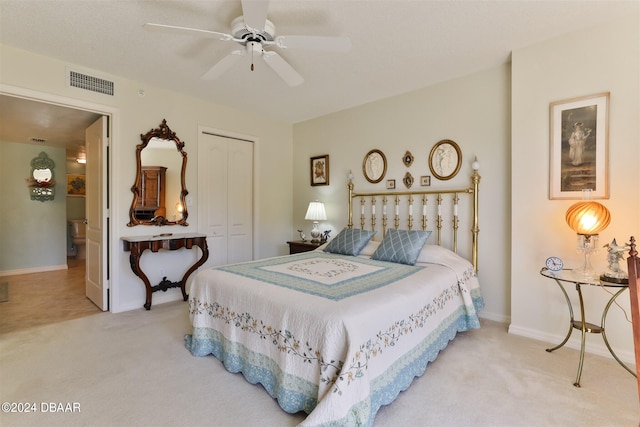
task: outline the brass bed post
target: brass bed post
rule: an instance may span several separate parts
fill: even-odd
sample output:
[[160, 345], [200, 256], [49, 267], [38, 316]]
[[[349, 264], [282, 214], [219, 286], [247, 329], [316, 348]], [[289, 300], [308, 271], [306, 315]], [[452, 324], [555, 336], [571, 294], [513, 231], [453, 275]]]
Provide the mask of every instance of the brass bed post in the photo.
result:
[[410, 231], [413, 227], [413, 202], [414, 200], [412, 195], [408, 195], [408, 228]]
[[383, 238], [384, 238], [386, 234], [387, 222], [387, 197], [383, 195], [383, 205], [382, 224]]
[[371, 215], [370, 219], [371, 223], [371, 230], [375, 230], [376, 224], [376, 199], [375, 197], [371, 197]]
[[473, 196], [473, 216], [472, 239], [472, 263], [478, 275], [478, 235], [479, 231], [478, 220], [479, 198], [479, 183], [481, 178], [478, 173], [479, 167], [477, 156], [472, 164], [473, 173], [471, 177]]
[[453, 221], [452, 219], [453, 225], [454, 240], [453, 245], [453, 252], [457, 253], [457, 236], [459, 219], [458, 218], [458, 206], [459, 198], [458, 193], [454, 193], [453, 202]]
[[353, 180], [353, 176], [350, 171], [348, 178], [348, 223], [347, 225], [349, 229], [353, 228], [353, 209], [352, 205], [353, 201], [353, 191], [354, 187]]
[[441, 240], [442, 218], [442, 196], [439, 192], [436, 199], [437, 201], [437, 222], [436, 220], [437, 228], [437, 245], [440, 246], [441, 244]]
[[426, 232], [427, 226], [427, 214], [426, 216], [427, 210], [426, 211], [427, 207], [428, 198], [426, 194], [423, 194], [422, 199], [422, 230]]

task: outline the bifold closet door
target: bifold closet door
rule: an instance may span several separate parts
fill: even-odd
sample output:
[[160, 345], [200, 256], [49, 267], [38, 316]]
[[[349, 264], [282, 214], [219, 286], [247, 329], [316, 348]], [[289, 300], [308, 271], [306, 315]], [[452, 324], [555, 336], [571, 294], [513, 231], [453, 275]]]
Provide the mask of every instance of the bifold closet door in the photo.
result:
[[252, 260], [253, 256], [253, 142], [203, 132], [199, 135], [198, 148], [198, 196], [199, 232], [206, 234], [210, 252], [209, 260], [204, 266], [216, 266]]

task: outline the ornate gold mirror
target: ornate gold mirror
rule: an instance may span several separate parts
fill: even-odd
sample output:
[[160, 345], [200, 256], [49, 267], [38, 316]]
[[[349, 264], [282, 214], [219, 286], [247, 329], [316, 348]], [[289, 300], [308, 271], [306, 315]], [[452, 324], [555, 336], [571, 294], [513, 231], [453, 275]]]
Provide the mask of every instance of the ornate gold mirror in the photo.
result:
[[159, 127], [141, 135], [142, 144], [137, 145], [136, 156], [137, 169], [135, 182], [131, 189], [133, 193], [133, 199], [130, 210], [130, 221], [127, 226], [144, 225], [177, 225], [188, 226], [186, 220], [188, 216], [186, 201], [187, 191], [185, 183], [185, 176], [187, 161], [187, 153], [183, 150], [184, 144], [167, 125], [164, 118]]

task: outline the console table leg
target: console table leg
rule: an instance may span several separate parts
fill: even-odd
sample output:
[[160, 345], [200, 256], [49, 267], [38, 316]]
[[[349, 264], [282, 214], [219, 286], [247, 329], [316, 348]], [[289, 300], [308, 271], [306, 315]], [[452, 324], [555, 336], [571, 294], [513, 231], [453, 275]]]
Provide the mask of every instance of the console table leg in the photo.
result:
[[181, 289], [184, 301], [188, 301], [188, 295], [186, 292], [186, 286], [187, 280], [192, 273], [199, 267], [205, 263], [208, 259], [209, 253], [206, 237], [201, 239], [196, 239], [194, 243], [197, 246], [202, 250], [202, 254], [200, 259], [186, 272], [182, 279], [181, 284]]
[[144, 306], [145, 310], [150, 310], [151, 306], [152, 294], [151, 285], [149, 280], [140, 267], [140, 261], [141, 253], [137, 247], [132, 248], [130, 256], [130, 263], [132, 270], [143, 282], [145, 286], [146, 296], [146, 300]]

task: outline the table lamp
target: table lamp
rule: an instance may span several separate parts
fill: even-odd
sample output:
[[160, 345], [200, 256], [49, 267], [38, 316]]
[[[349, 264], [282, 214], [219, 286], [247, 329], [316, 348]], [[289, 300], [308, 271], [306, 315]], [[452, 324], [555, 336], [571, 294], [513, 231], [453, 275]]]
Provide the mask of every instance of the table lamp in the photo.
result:
[[584, 263], [583, 268], [576, 270], [585, 277], [590, 277], [594, 276], [594, 272], [591, 267], [590, 262], [590, 256], [597, 248], [599, 232], [603, 230], [609, 225], [611, 218], [608, 209], [600, 203], [590, 200], [586, 200], [574, 204], [567, 210], [565, 218], [568, 226], [578, 234], [578, 252], [584, 253]]
[[311, 231], [312, 243], [320, 243], [321, 232], [318, 226], [318, 220], [327, 220], [324, 204], [320, 202], [316, 201], [310, 203], [307, 211], [305, 216], [305, 220], [313, 220], [313, 227]]

